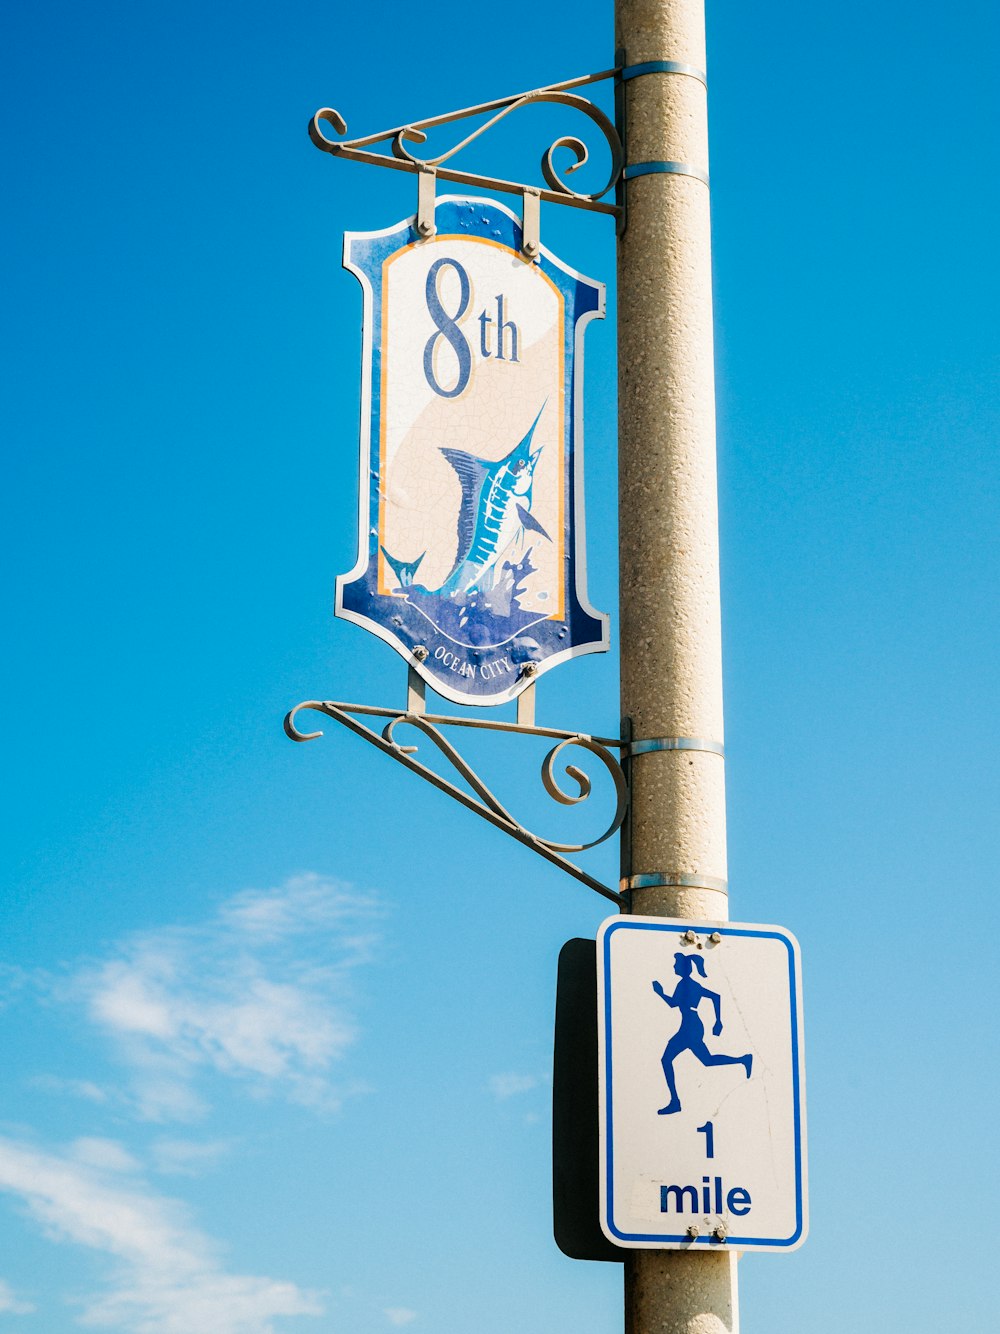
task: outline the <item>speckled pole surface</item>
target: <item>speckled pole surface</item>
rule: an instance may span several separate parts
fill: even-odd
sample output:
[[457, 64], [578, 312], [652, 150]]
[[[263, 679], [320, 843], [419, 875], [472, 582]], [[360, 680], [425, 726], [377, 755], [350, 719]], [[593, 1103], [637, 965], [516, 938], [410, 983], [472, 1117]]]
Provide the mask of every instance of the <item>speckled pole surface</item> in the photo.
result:
[[[662, 173], [637, 176], [627, 182], [627, 227], [618, 249], [621, 707], [636, 740], [683, 737], [723, 742], [709, 190], [703, 182], [685, 175]], [[713, 752], [666, 749], [641, 755], [633, 761], [630, 872], [722, 881], [727, 879], [724, 760]], [[626, 1334], [738, 1334], [735, 1254], [649, 1250], [630, 1252], [626, 1265]], [[626, 164], [672, 161], [708, 171], [707, 94], [701, 81], [679, 73], [652, 73], [626, 82]], [[616, 0], [616, 48], [624, 50], [627, 65], [666, 60], [706, 69], [704, 0]], [[722, 920], [728, 918], [728, 897], [714, 889], [661, 887], [633, 891], [634, 913]]]

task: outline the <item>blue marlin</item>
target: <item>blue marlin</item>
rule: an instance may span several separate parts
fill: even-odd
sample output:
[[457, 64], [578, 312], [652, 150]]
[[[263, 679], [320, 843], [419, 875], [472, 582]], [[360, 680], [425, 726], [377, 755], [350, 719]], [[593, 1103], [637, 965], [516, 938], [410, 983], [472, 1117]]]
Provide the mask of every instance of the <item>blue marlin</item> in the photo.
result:
[[[497, 561], [524, 530], [534, 530], [547, 540], [552, 539], [530, 512], [533, 474], [543, 447], [531, 448], [532, 438], [544, 405], [521, 442], [504, 458], [492, 463], [457, 449], [444, 448], [440, 451], [455, 470], [461, 483], [462, 495], [458, 518], [456, 559], [451, 571], [438, 590], [422, 590], [440, 597], [460, 596], [475, 587], [487, 592], [494, 583]], [[382, 546], [381, 551], [399, 579], [401, 588], [415, 587], [414, 578], [425, 553], [412, 562], [397, 560]]]

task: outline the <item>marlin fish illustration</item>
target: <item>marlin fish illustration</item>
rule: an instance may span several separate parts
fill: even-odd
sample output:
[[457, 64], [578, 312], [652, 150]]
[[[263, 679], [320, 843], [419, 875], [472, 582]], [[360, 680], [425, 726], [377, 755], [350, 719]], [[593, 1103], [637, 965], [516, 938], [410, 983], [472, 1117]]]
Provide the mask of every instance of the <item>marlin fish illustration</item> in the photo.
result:
[[458, 518], [456, 559], [452, 569], [438, 590], [426, 590], [415, 584], [415, 575], [425, 553], [413, 561], [406, 562], [393, 557], [384, 546], [380, 549], [399, 580], [401, 590], [409, 588], [443, 598], [459, 597], [474, 588], [487, 593], [495, 581], [497, 562], [520, 534], [530, 529], [551, 542], [549, 535], [530, 512], [534, 471], [543, 447], [531, 448], [531, 441], [544, 407], [544, 403], [524, 438], [507, 456], [493, 463], [457, 449], [444, 448], [440, 451], [455, 470], [461, 483], [462, 495]]

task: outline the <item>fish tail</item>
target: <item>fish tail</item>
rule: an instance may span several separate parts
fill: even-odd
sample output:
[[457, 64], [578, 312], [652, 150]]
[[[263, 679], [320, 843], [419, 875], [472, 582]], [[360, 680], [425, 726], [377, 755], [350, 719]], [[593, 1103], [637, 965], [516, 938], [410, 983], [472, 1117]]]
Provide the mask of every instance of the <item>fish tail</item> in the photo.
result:
[[401, 588], [406, 588], [412, 586], [417, 569], [427, 552], [423, 553], [412, 562], [406, 562], [392, 556], [385, 547], [381, 545], [380, 550], [397, 577]]

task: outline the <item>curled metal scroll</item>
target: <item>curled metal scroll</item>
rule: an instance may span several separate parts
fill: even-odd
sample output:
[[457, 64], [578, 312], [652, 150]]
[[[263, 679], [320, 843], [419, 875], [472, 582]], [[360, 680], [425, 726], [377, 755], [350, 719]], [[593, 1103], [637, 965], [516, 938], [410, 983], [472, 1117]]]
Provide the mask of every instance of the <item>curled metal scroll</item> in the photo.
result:
[[[323, 151], [356, 160], [411, 171], [434, 171], [441, 179], [485, 187], [502, 192], [521, 193], [534, 187], [486, 176], [458, 171], [444, 164], [514, 111], [531, 104], [553, 103], [569, 107], [588, 117], [603, 133], [612, 157], [608, 182], [592, 193], [575, 191], [562, 179], [589, 161], [588, 148], [577, 136], [561, 136], [544, 152], [540, 169], [549, 189], [537, 191], [543, 199], [619, 215], [618, 205], [600, 202], [620, 179], [624, 160], [623, 146], [614, 124], [597, 105], [570, 89], [614, 77], [617, 71], [613, 69], [533, 90], [351, 140], [333, 140], [323, 132], [324, 123], [341, 136], [347, 133], [346, 121], [335, 108], [321, 108], [310, 121], [309, 133], [313, 143]], [[420, 158], [406, 146], [426, 143], [426, 129], [491, 112], [492, 116], [451, 148], [433, 157]], [[560, 173], [553, 160], [558, 149], [567, 149], [575, 159]], [[370, 151], [372, 145], [391, 140], [391, 154]]]
[[[409, 712], [401, 710], [323, 701], [305, 701], [291, 710], [284, 721], [285, 733], [294, 741], [303, 742], [322, 736], [322, 731], [301, 732], [295, 724], [296, 715], [303, 709], [315, 710], [331, 717], [437, 787], [607, 898], [622, 906], [624, 896], [592, 877], [564, 857], [563, 853], [584, 851], [606, 841], [622, 826], [628, 806], [628, 788], [624, 772], [614, 752], [623, 750], [625, 743], [615, 738], [597, 738], [586, 734]], [[576, 784], [577, 792], [566, 791], [556, 774], [556, 766], [569, 746], [582, 749], [598, 757], [613, 781], [617, 803], [611, 822], [603, 832], [587, 842], [565, 843], [541, 837], [527, 829], [500, 801], [439, 729], [439, 725], [470, 726], [551, 738], [557, 740], [542, 762], [541, 778], [547, 794], [562, 805], [575, 805], [588, 799], [593, 788], [590, 778], [580, 767], [565, 761], [564, 775]], [[414, 758], [419, 746], [398, 741], [395, 730], [404, 725], [413, 727], [429, 739], [471, 789], [471, 795]], [[375, 715], [390, 719], [379, 734], [351, 714]]]

